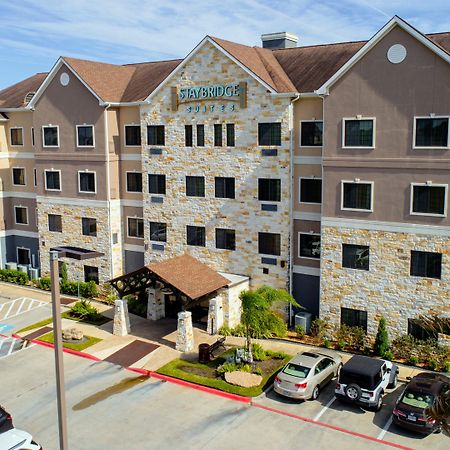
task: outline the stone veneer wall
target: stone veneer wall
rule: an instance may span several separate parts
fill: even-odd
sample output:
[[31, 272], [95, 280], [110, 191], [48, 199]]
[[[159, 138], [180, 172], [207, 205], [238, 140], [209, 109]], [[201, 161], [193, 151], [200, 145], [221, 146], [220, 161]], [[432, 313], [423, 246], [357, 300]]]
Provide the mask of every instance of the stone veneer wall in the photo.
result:
[[[384, 316], [387, 321], [390, 338], [407, 333], [408, 319], [421, 314], [450, 314], [450, 237], [432, 235], [378, 231], [322, 226], [321, 251], [321, 283], [320, 316], [338, 325], [340, 321], [340, 307], [366, 310], [368, 314], [368, 335], [374, 337], [377, 330], [379, 317]], [[443, 254], [441, 279], [424, 278], [410, 276], [410, 250], [438, 252]], [[342, 243], [370, 246], [369, 271], [342, 268]]]
[[[263, 284], [268, 284], [278, 288], [286, 288], [288, 281], [290, 215], [290, 139], [289, 108], [290, 98], [272, 97], [263, 86], [210, 44], [206, 43], [186, 65], [176, 79], [170, 80], [166, 87], [153, 98], [151, 104], [141, 108], [142, 142], [146, 142], [146, 124], [165, 125], [166, 141], [161, 155], [151, 155], [149, 146], [143, 145], [143, 173], [166, 174], [166, 193], [163, 204], [152, 203], [148, 191], [148, 178], [143, 176], [145, 238], [148, 248], [145, 254], [145, 264], [172, 257], [188, 252], [216, 270], [251, 276], [251, 287]], [[175, 86], [198, 86], [237, 83], [247, 81], [247, 108], [241, 109], [238, 103], [234, 103], [235, 111], [218, 112], [218, 105], [225, 104], [228, 109], [231, 103], [219, 99], [180, 105], [175, 113], [171, 107], [171, 88]], [[282, 122], [282, 145], [278, 147], [278, 157], [261, 157], [261, 148], [258, 144], [258, 122]], [[258, 178], [281, 178], [282, 193], [277, 212], [261, 211], [261, 204], [258, 200]], [[262, 265], [258, 249], [258, 232], [281, 233], [281, 256], [277, 257], [277, 265]], [[167, 222], [167, 240], [164, 252], [151, 250], [148, 221]], [[236, 177], [236, 199], [215, 199], [214, 176]], [[215, 249], [215, 228], [236, 229], [236, 251]], [[187, 197], [185, 193], [185, 175], [192, 176], [205, 176], [205, 198]], [[186, 225], [206, 226], [206, 247], [186, 246]], [[213, 126], [217, 123], [223, 123], [223, 147], [213, 147]], [[226, 147], [226, 134], [225, 123], [235, 123], [235, 147]], [[190, 105], [215, 105], [216, 112], [187, 113], [186, 107]], [[194, 148], [185, 148], [185, 124], [192, 124], [194, 129]], [[196, 123], [205, 125], [205, 147], [196, 147]], [[262, 267], [269, 267], [269, 275], [262, 274]], [[281, 267], [280, 261], [286, 261], [285, 267]]]
[[[38, 227], [40, 240], [39, 244], [41, 268], [42, 275], [49, 274], [50, 269], [49, 262], [49, 249], [56, 246], [74, 246], [102, 252], [105, 256], [81, 261], [63, 258], [68, 267], [68, 274], [70, 279], [84, 281], [84, 265], [98, 267], [99, 279], [100, 284], [111, 279], [111, 258], [110, 233], [108, 219], [108, 212], [106, 207], [86, 207], [53, 203], [50, 198], [47, 202], [38, 201]], [[97, 237], [82, 235], [82, 217], [97, 218]], [[62, 233], [48, 231], [48, 214], [62, 215]]]
[[[125, 255], [123, 246], [122, 219], [122, 210], [120, 200], [110, 200], [110, 237], [111, 241], [112, 263], [112, 269], [111, 278], [117, 277], [123, 274], [125, 269]], [[113, 238], [114, 234], [117, 234], [117, 242], [113, 243]]]

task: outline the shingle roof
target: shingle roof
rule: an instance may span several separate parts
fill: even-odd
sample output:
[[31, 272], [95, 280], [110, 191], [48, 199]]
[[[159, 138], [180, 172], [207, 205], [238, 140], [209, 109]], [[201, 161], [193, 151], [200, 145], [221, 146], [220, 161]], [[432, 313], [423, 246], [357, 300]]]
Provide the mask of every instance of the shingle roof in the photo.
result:
[[0, 108], [20, 108], [25, 106], [24, 100], [27, 93], [32, 92], [36, 92], [43, 81], [47, 75], [47, 73], [38, 73], [30, 77], [0, 91]]

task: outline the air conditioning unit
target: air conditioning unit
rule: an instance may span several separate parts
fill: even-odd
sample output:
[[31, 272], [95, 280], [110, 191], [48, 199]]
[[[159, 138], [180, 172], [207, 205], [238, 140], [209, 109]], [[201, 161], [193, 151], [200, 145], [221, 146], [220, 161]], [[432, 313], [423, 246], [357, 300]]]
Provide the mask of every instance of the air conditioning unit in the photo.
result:
[[17, 270], [21, 272], [27, 273], [28, 275], [28, 266], [26, 265], [17, 265]]
[[17, 263], [13, 262], [8, 262], [5, 264], [5, 268], [11, 270], [17, 270]]
[[302, 326], [304, 330], [308, 333], [309, 333], [311, 325], [312, 318], [312, 314], [307, 312], [300, 312], [296, 314], [294, 318], [294, 322], [295, 326], [299, 326], [298, 325]]
[[29, 277], [31, 280], [38, 279], [39, 277], [39, 269], [37, 268], [29, 268]]

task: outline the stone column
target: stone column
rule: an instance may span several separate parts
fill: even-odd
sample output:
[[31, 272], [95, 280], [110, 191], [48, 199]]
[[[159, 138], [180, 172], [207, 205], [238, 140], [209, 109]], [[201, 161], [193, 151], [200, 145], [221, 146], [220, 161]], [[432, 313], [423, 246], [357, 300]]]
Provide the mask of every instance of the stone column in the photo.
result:
[[183, 352], [190, 352], [194, 350], [194, 337], [193, 332], [191, 312], [189, 311], [183, 311], [178, 314], [177, 339], [176, 340], [176, 350]]
[[165, 304], [164, 295], [159, 288], [149, 288], [148, 291], [147, 319], [152, 320], [158, 320], [165, 317]]
[[222, 297], [218, 296], [210, 299], [209, 304], [208, 316], [207, 325], [207, 333], [212, 335], [217, 334], [219, 329], [223, 326], [224, 320], [223, 302]]
[[115, 300], [114, 322], [113, 325], [113, 335], [123, 336], [127, 335], [130, 331], [130, 326], [129, 315], [128, 311], [127, 300], [123, 299]]

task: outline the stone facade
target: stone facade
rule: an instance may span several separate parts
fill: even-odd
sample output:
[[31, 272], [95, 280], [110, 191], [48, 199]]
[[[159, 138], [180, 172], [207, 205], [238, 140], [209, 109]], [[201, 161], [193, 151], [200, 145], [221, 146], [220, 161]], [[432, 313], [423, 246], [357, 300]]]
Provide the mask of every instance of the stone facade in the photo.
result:
[[192, 322], [192, 315], [190, 311], [183, 311], [178, 314], [177, 336], [176, 341], [176, 350], [183, 352], [190, 352], [194, 350], [195, 343], [194, 338]]
[[[342, 307], [357, 309], [367, 311], [368, 335], [374, 338], [378, 325], [378, 320], [383, 315], [386, 319], [390, 337], [408, 333], [408, 318], [414, 318], [419, 315], [440, 314], [450, 314], [450, 236], [431, 235], [402, 232], [375, 231], [340, 227], [322, 226], [321, 257], [321, 293], [320, 316], [339, 326]], [[442, 270], [441, 279], [426, 278], [410, 276], [410, 250], [428, 251], [442, 253]], [[369, 271], [346, 268], [342, 268], [342, 243], [370, 246]]]
[[[286, 288], [288, 281], [290, 221], [290, 147], [289, 98], [271, 96], [267, 89], [208, 42], [197, 52], [152, 100], [151, 104], [141, 108], [142, 142], [146, 141], [146, 125], [165, 125], [165, 147], [142, 145], [143, 173], [166, 174], [166, 193], [162, 203], [152, 203], [148, 190], [148, 178], [143, 177], [145, 238], [148, 249], [145, 253], [145, 264], [179, 255], [187, 252], [216, 270], [250, 276], [252, 287], [267, 283], [278, 288]], [[237, 104], [218, 99], [179, 104], [177, 112], [172, 110], [171, 96], [173, 88], [247, 82], [247, 108], [242, 108]], [[277, 146], [278, 156], [262, 156], [262, 147], [258, 145], [258, 122], [281, 122], [281, 146]], [[258, 195], [258, 178], [281, 178], [281, 201], [277, 203], [277, 212], [262, 211]], [[258, 232], [280, 233], [281, 237], [281, 255], [276, 257], [277, 265], [263, 265], [258, 250]], [[164, 251], [151, 250], [148, 221], [167, 222], [167, 241], [164, 245]], [[215, 249], [215, 228], [235, 229], [236, 233], [236, 251]], [[215, 198], [215, 176], [235, 178], [235, 199]], [[186, 245], [186, 225], [206, 226], [206, 247], [199, 247]], [[189, 197], [185, 195], [185, 176], [205, 176], [205, 197]], [[223, 124], [224, 147], [213, 147], [214, 124]], [[235, 123], [235, 147], [226, 147], [225, 123]], [[205, 147], [196, 147], [196, 124], [205, 124]], [[185, 127], [193, 124], [194, 134], [194, 147], [185, 147]], [[151, 154], [151, 147], [162, 148], [162, 155]], [[187, 111], [188, 106], [198, 106], [201, 110], [196, 113]], [[263, 274], [263, 268], [268, 268], [269, 274]], [[219, 109], [225, 103], [225, 112]], [[209, 109], [215, 105], [214, 113]], [[235, 111], [230, 111], [232, 103]], [[202, 112], [203, 107], [209, 112]]]
[[130, 331], [130, 323], [128, 309], [127, 300], [121, 299], [115, 301], [114, 315], [113, 328], [113, 335], [123, 336], [127, 335]]

